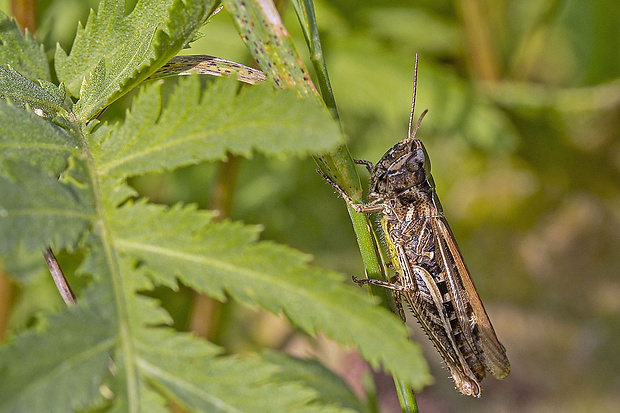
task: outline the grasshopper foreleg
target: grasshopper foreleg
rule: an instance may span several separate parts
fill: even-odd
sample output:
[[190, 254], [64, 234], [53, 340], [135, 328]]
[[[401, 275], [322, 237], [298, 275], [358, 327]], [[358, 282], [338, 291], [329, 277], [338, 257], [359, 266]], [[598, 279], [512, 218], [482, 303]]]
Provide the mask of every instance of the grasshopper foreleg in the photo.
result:
[[354, 159], [354, 163], [362, 165], [364, 165], [370, 174], [372, 174], [374, 170], [374, 166], [373, 166], [372, 162], [366, 160]]
[[361, 213], [368, 213], [379, 212], [383, 210], [383, 204], [378, 204], [374, 205], [370, 204], [361, 204], [355, 203], [349, 195], [336, 183], [324, 173], [319, 169], [316, 171], [333, 187], [334, 187], [345, 200], [356, 212]]

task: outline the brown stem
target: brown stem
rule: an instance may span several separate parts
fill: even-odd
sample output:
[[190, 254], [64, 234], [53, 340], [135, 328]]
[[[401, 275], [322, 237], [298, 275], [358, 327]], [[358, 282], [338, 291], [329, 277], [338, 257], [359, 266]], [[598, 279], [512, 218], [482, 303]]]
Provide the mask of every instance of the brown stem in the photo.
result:
[[35, 0], [11, 0], [11, 14], [16, 20], [19, 26], [23, 30], [28, 29], [29, 33], [34, 33], [36, 29], [35, 8]]
[[5, 274], [0, 267], [0, 342], [2, 341], [5, 335], [9, 317], [9, 310], [13, 301], [13, 292], [14, 288], [13, 284], [6, 274]]
[[[222, 220], [229, 216], [232, 208], [232, 203], [235, 185], [236, 183], [241, 159], [239, 157], [229, 154], [227, 160], [220, 163], [218, 167], [218, 173], [213, 192], [213, 200], [211, 205], [211, 209], [219, 211], [218, 220]], [[203, 294], [196, 293], [189, 323], [189, 330], [198, 336], [212, 340], [219, 316], [221, 312], [221, 303]]]
[[75, 304], [75, 296], [69, 285], [65, 276], [56, 259], [51, 247], [47, 247], [43, 252], [44, 257], [57, 288], [66, 304], [69, 306]]
[[234, 155], [228, 154], [228, 159], [219, 163], [217, 180], [213, 189], [213, 199], [210, 208], [219, 211], [218, 222], [229, 216], [231, 211], [234, 192], [235, 187], [241, 162], [241, 158]]
[[482, 0], [459, 0], [459, 5], [465, 31], [467, 46], [471, 56], [471, 63], [475, 78], [480, 80], [491, 81], [497, 81], [500, 77], [500, 71], [489, 28], [487, 14]]

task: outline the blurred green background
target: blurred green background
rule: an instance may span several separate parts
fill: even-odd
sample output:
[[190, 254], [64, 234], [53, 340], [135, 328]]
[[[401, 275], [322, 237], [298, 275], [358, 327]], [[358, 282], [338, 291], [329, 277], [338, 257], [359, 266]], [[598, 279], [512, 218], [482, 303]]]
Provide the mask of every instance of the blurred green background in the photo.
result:
[[[499, 337], [506, 348], [513, 368], [506, 381], [484, 380], [481, 400], [460, 397], [434, 349], [410, 319], [414, 337], [424, 346], [437, 384], [417, 394], [421, 412], [617, 412], [620, 405], [620, 44], [620, 4], [617, 0], [569, 1], [539, 0], [454, 0], [386, 1], [333, 0], [316, 2], [317, 16], [327, 67], [352, 156], [376, 162], [391, 145], [405, 137], [409, 114], [415, 52], [420, 55], [417, 110], [430, 109], [417, 135], [425, 144], [433, 163], [433, 173], [444, 209]], [[266, 227], [263, 236], [313, 254], [317, 265], [360, 276], [364, 271], [344, 203], [316, 173], [313, 160], [255, 158], [240, 161], [230, 217]], [[132, 183], [155, 203], [194, 202], [205, 208], [212, 204], [217, 165], [198, 165], [164, 175], [150, 175]], [[23, 272], [20, 286], [2, 287], [13, 292], [0, 311], [9, 314], [8, 331], [25, 328], [37, 312], [61, 304], [38, 261], [35, 272]], [[37, 39], [52, 51], [57, 41], [68, 51], [78, 18], [85, 22], [89, 7], [96, 7], [97, 0], [37, 1]], [[248, 53], [225, 12], [220, 12], [204, 30], [205, 35], [184, 53], [207, 54], [249, 64]], [[272, 341], [255, 336], [249, 345], [246, 338], [258, 317], [245, 310], [229, 311], [230, 322], [219, 342], [232, 349], [263, 345], [282, 347], [292, 339], [286, 323], [261, 323], [285, 332], [267, 334]], [[191, 292], [159, 292], [181, 326], [187, 321]], [[284, 19], [302, 54], [307, 55], [293, 8], [284, 4]], [[378, 383], [384, 412], [393, 408], [394, 387]], [[104, 114], [110, 121], [120, 116], [131, 100], [129, 95]], [[327, 362], [341, 372], [351, 368], [348, 357], [333, 357]], [[2, 10], [10, 14], [9, 1], [3, 1]], [[368, 176], [360, 167], [364, 188]]]

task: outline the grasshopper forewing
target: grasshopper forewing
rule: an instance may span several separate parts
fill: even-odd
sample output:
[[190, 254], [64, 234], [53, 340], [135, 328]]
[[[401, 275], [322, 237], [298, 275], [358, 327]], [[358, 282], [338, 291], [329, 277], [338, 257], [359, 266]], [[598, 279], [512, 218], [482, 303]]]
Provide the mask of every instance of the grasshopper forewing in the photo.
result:
[[487, 371], [498, 380], [508, 377], [510, 366], [503, 346], [499, 341], [477, 292], [439, 202], [430, 170], [430, 162], [423, 143], [414, 137], [426, 111], [424, 111], [412, 131], [417, 81], [417, 67], [418, 61], [416, 56], [413, 95], [408, 137], [391, 148], [374, 167], [370, 161], [356, 160], [356, 163], [365, 165], [371, 175], [370, 187], [367, 204], [357, 204], [331, 179], [319, 171], [355, 211], [361, 213], [381, 212], [381, 224], [396, 273], [395, 282], [391, 283], [373, 279], [355, 280], [358, 284], [373, 284], [394, 290], [399, 308], [403, 299], [408, 304], [421, 326], [441, 355], [448, 368], [459, 391], [464, 394], [479, 397], [481, 390], [480, 384]]

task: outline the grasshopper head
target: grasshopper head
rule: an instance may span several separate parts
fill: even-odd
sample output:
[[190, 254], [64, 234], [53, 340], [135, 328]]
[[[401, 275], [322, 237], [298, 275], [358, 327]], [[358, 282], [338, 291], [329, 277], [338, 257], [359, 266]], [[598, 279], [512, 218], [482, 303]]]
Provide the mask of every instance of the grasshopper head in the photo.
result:
[[418, 58], [416, 54], [412, 103], [409, 122], [408, 138], [399, 142], [388, 151], [384, 155], [374, 168], [371, 175], [369, 202], [379, 202], [387, 198], [397, 197], [402, 194], [427, 182], [432, 189], [434, 185], [430, 173], [430, 161], [421, 140], [414, 138], [419, 126], [427, 111], [423, 111], [414, 127], [414, 117], [417, 86], [417, 76]]
[[404, 192], [420, 185], [430, 179], [430, 161], [423, 144], [419, 139], [405, 139], [392, 147], [381, 159], [376, 165], [371, 176], [369, 200], [372, 201], [398, 196]]

